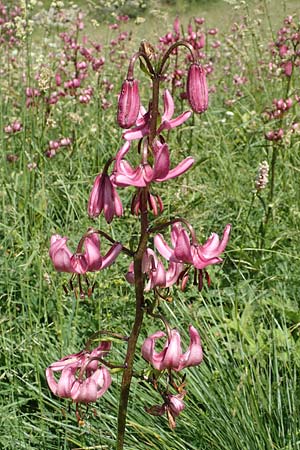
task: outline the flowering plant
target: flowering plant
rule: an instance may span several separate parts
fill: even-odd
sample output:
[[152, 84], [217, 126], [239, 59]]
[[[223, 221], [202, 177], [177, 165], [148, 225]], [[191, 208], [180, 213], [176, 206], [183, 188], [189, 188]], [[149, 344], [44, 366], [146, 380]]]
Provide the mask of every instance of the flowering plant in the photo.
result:
[[[122, 201], [117, 190], [131, 187], [135, 189], [131, 204], [131, 213], [139, 216], [140, 230], [137, 247], [133, 250], [116, 241], [104, 231], [90, 228], [82, 237], [74, 254], [66, 246], [67, 238], [56, 234], [52, 236], [49, 254], [56, 270], [71, 273], [70, 287], [74, 289], [73, 280], [77, 276], [80, 298], [86, 294], [82, 286], [82, 277], [88, 286], [87, 295], [91, 295], [93, 291], [89, 284], [87, 273], [99, 271], [109, 267], [122, 252], [131, 258], [126, 278], [135, 287], [135, 318], [129, 337], [117, 336], [128, 344], [124, 363], [117, 366], [109, 363], [105, 357], [111, 350], [110, 336], [93, 350], [89, 351], [89, 345], [81, 352], [67, 356], [50, 365], [45, 373], [51, 392], [61, 397], [70, 398], [76, 403], [77, 418], [83, 420], [78, 404], [94, 402], [104, 394], [112, 382], [109, 368], [120, 367], [123, 371], [119, 407], [116, 450], [123, 450], [127, 410], [132, 379], [135, 374], [133, 369], [136, 350], [145, 315], [163, 322], [167, 333], [158, 331], [146, 338], [141, 349], [142, 357], [153, 366], [150, 376], [142, 375], [163, 398], [163, 406], [153, 406], [145, 410], [152, 415], [167, 414], [170, 427], [176, 427], [175, 420], [184, 408], [185, 378], [180, 372], [186, 368], [199, 365], [204, 358], [199, 332], [193, 325], [189, 325], [190, 343], [186, 351], [182, 352], [180, 331], [170, 326], [167, 320], [157, 309], [159, 302], [165, 299], [163, 289], [178, 284], [184, 289], [188, 280], [190, 268], [194, 269], [194, 280], [201, 290], [203, 273], [210, 284], [207, 267], [222, 262], [220, 256], [225, 250], [229, 237], [231, 225], [226, 225], [221, 240], [214, 232], [203, 245], [199, 244], [193, 228], [185, 219], [178, 217], [156, 224], [150, 224], [150, 210], [156, 217], [164, 211], [163, 199], [152, 191], [154, 183], [161, 183], [180, 176], [192, 168], [195, 159], [190, 156], [174, 165], [169, 146], [163, 133], [181, 125], [188, 120], [193, 111], [188, 110], [174, 117], [175, 104], [171, 93], [166, 89], [163, 94], [163, 112], [160, 114], [160, 87], [169, 56], [181, 46], [188, 49], [191, 61], [187, 79], [186, 94], [192, 110], [197, 113], [204, 113], [208, 106], [208, 92], [205, 69], [199, 64], [195, 50], [189, 42], [176, 40], [166, 51], [160, 60], [150, 45], [144, 42], [130, 60], [127, 76], [122, 86], [118, 102], [117, 123], [123, 130], [124, 143], [115, 156], [108, 160], [102, 172], [95, 179], [88, 202], [88, 213], [93, 219], [103, 213], [107, 223], [123, 215]], [[152, 81], [152, 93], [147, 111], [141, 106], [138, 81], [134, 76], [134, 68], [137, 61], [141, 63]], [[136, 168], [130, 161], [136, 141], [140, 160]], [[112, 245], [104, 256], [100, 250], [100, 239], [104, 238]], [[172, 247], [168, 245], [161, 232], [171, 226]], [[166, 338], [162, 351], [155, 352], [156, 340]], [[97, 334], [117, 337], [113, 333], [101, 330]], [[145, 292], [153, 292], [153, 299], [145, 297]], [[166, 260], [166, 267], [160, 256]], [[55, 379], [60, 372], [60, 379]]]

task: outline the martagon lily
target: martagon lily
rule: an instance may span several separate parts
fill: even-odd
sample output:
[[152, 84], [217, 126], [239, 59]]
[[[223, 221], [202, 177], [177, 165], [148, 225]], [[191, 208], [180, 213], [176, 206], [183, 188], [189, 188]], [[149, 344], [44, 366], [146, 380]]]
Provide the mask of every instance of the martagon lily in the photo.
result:
[[179, 263], [180, 262], [193, 265], [197, 269], [203, 269], [208, 266], [222, 262], [220, 255], [225, 249], [227, 245], [229, 237], [231, 226], [230, 224], [226, 225], [221, 241], [216, 233], [212, 233], [206, 243], [202, 245], [198, 244], [194, 238], [191, 244], [188, 232], [184, 229], [180, 223], [177, 222], [172, 225], [171, 238], [173, 249], [168, 245], [161, 234], [157, 234], [154, 239], [155, 246], [161, 255], [165, 258], [170, 261]]
[[127, 141], [119, 151], [116, 157], [113, 178], [113, 183], [119, 187], [132, 186], [139, 187], [144, 187], [148, 185], [152, 182], [162, 182], [179, 176], [186, 172], [193, 164], [195, 160], [191, 157], [187, 157], [173, 169], [170, 169], [170, 155], [167, 143], [162, 144], [158, 140], [153, 144], [154, 150], [154, 161], [153, 168], [147, 161], [147, 157], [143, 158], [145, 161], [141, 163], [138, 167], [133, 168], [128, 161], [124, 159], [130, 148], [130, 142]]
[[[49, 387], [54, 395], [64, 398], [70, 398], [77, 403], [87, 403], [94, 402], [104, 394], [111, 384], [111, 377], [107, 368], [103, 366], [99, 366], [99, 361], [103, 356], [107, 354], [111, 346], [111, 342], [102, 342], [97, 348], [91, 351], [82, 351], [78, 353], [69, 355], [50, 365], [46, 370], [46, 377]], [[61, 374], [58, 380], [54, 377], [57, 372]]]
[[158, 354], [155, 350], [155, 346], [156, 340], [167, 335], [162, 331], [158, 331], [147, 338], [142, 345], [142, 357], [152, 364], [154, 368], [158, 370], [171, 369], [177, 371], [179, 371], [187, 367], [199, 365], [203, 359], [203, 355], [200, 336], [198, 332], [194, 326], [190, 325], [189, 328], [190, 340], [190, 344], [186, 352], [182, 354], [181, 343], [181, 338], [177, 329], [170, 330], [168, 338], [162, 351]]
[[82, 245], [84, 248], [84, 252], [79, 249], [73, 255], [66, 244], [68, 238], [56, 234], [51, 237], [49, 254], [54, 266], [57, 271], [62, 272], [76, 273], [77, 274], [82, 275], [88, 272], [101, 270], [111, 265], [122, 250], [122, 245], [119, 243], [114, 243], [105, 256], [102, 256], [100, 252], [100, 240], [98, 234], [94, 232], [91, 232], [82, 239]]

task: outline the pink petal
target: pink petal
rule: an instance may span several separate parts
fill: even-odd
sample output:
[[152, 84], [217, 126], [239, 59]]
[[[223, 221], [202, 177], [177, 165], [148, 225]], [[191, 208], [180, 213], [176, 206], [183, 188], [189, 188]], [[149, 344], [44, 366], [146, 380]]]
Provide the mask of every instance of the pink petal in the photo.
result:
[[88, 205], [88, 213], [90, 217], [96, 217], [100, 214], [103, 209], [103, 189], [102, 185], [103, 183], [102, 174], [99, 174], [96, 178], [93, 185], [89, 198]]
[[72, 254], [66, 245], [68, 238], [64, 237], [63, 239], [59, 234], [51, 236], [49, 255], [52, 261], [54, 266], [57, 271], [66, 272], [74, 272], [71, 262]]
[[169, 130], [181, 125], [186, 121], [188, 120], [192, 113], [191, 111], [186, 111], [182, 113], [177, 117], [168, 121], [163, 121], [157, 131], [157, 134], [159, 134], [164, 130]]
[[103, 258], [101, 269], [101, 270], [106, 268], [110, 266], [115, 260], [119, 254], [122, 250], [122, 244], [118, 243], [115, 243], [110, 249], [107, 253]]
[[169, 121], [172, 117], [174, 113], [174, 102], [171, 94], [167, 88], [164, 92], [163, 96], [164, 104], [164, 112], [162, 118], [162, 122], [167, 121]]
[[161, 234], [157, 234], [154, 238], [154, 244], [159, 253], [166, 259], [169, 260], [172, 256], [174, 252], [173, 251], [168, 245], [164, 239]]
[[69, 398], [71, 395], [71, 390], [73, 385], [75, 381], [75, 369], [71, 367], [68, 367], [64, 369], [63, 368], [61, 376], [57, 384], [57, 387], [55, 395], [56, 395], [63, 398]]
[[193, 261], [191, 250], [191, 246], [190, 241], [188, 234], [183, 228], [177, 238], [176, 245], [174, 251], [174, 256], [178, 263], [179, 262], [192, 263]]
[[86, 238], [84, 242], [85, 254], [86, 259], [88, 263], [88, 267], [87, 270], [90, 271], [95, 271], [100, 270], [102, 263], [102, 257], [100, 251], [100, 240], [98, 234], [94, 233], [93, 234], [87, 237]]
[[167, 175], [167, 176], [164, 177], [159, 179], [155, 179], [154, 181], [159, 182], [168, 180], [179, 176], [186, 172], [193, 164], [194, 163], [194, 159], [191, 157], [189, 157], [185, 159], [180, 163], [173, 169], [171, 169]]
[[170, 166], [170, 157], [169, 150], [167, 144], [164, 144], [160, 149], [155, 155], [155, 162], [153, 170], [153, 179], [161, 179], [167, 176], [169, 172]]
[[189, 327], [190, 340], [190, 344], [188, 349], [180, 358], [180, 364], [177, 370], [178, 371], [186, 367], [195, 366], [199, 365], [203, 359], [203, 354], [200, 336], [196, 328], [191, 325]]

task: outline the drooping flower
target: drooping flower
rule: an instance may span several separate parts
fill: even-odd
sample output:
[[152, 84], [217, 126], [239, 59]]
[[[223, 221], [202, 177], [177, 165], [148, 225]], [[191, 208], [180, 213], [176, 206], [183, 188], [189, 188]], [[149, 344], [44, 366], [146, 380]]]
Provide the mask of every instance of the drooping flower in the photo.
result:
[[161, 234], [157, 234], [154, 239], [155, 246], [163, 257], [170, 261], [191, 264], [197, 269], [203, 269], [209, 265], [216, 264], [222, 262], [220, 255], [225, 249], [228, 242], [231, 226], [230, 224], [226, 225], [221, 241], [216, 233], [212, 233], [204, 245], [200, 245], [195, 241], [191, 243], [189, 235], [179, 222], [177, 222], [172, 225], [171, 238], [173, 249], [168, 245]]
[[126, 79], [123, 83], [121, 88], [121, 92], [119, 97], [118, 106], [117, 121], [120, 127], [128, 129], [134, 125], [137, 119], [139, 113], [140, 107], [140, 99], [138, 87], [138, 81], [133, 79], [132, 80]]
[[94, 232], [89, 232], [83, 239], [84, 252], [79, 251], [72, 254], [66, 244], [68, 237], [62, 237], [58, 234], [56, 234], [51, 237], [49, 254], [54, 266], [57, 271], [62, 272], [76, 273], [81, 275], [87, 272], [102, 270], [112, 264], [122, 249], [122, 245], [119, 243], [115, 243], [104, 256], [101, 255], [100, 250], [100, 242], [99, 235]]
[[[53, 394], [63, 398], [70, 398], [77, 403], [87, 403], [94, 402], [106, 392], [111, 383], [111, 377], [107, 368], [99, 364], [98, 358], [103, 358], [108, 352], [111, 346], [111, 342], [102, 342], [98, 347], [90, 352], [85, 350], [78, 353], [69, 355], [50, 365], [46, 370], [46, 377], [49, 387]], [[61, 373], [59, 380], [54, 377], [56, 373]]]
[[187, 84], [187, 97], [191, 107], [195, 113], [202, 113], [207, 110], [208, 106], [208, 88], [206, 78], [206, 73], [204, 68], [200, 64], [194, 63], [190, 66], [188, 73]]
[[152, 182], [162, 182], [179, 176], [184, 173], [193, 165], [194, 161], [193, 157], [188, 157], [178, 164], [174, 169], [170, 169], [170, 155], [167, 143], [161, 144], [158, 140], [154, 144], [155, 151], [154, 154], [154, 163], [153, 168], [147, 161], [147, 157], [144, 162], [134, 169], [124, 158], [130, 148], [130, 142], [126, 141], [126, 142], [117, 154], [115, 164], [113, 178], [114, 184], [121, 187], [130, 186], [134, 186], [139, 188], [147, 186]]
[[142, 345], [142, 357], [152, 364], [154, 368], [158, 370], [171, 369], [177, 371], [179, 371], [187, 367], [199, 365], [203, 359], [203, 355], [200, 336], [197, 330], [191, 325], [189, 326], [190, 344], [186, 352], [182, 354], [181, 343], [181, 338], [178, 330], [174, 329], [170, 330], [169, 335], [162, 351], [158, 353], [155, 350], [155, 346], [156, 340], [167, 335], [162, 331], [158, 331], [147, 338]]
[[98, 217], [103, 210], [104, 216], [107, 222], [110, 223], [115, 215], [120, 217], [123, 213], [123, 208], [122, 203], [118, 194], [111, 180], [111, 177], [107, 173], [103, 172], [97, 176], [94, 182], [93, 187], [90, 194], [88, 204], [88, 213], [90, 217]]

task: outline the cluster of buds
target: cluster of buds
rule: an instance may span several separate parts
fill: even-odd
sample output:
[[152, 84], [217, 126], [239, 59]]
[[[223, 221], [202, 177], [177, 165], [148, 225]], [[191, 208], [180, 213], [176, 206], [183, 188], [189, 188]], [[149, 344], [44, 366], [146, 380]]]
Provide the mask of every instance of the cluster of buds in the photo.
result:
[[26, 107], [37, 106], [37, 100], [41, 95], [41, 93], [39, 89], [35, 88], [27, 87], [25, 91], [26, 97]]
[[270, 120], [282, 118], [285, 113], [291, 108], [293, 104], [293, 99], [289, 98], [285, 100], [281, 98], [280, 100], [274, 99], [273, 102], [273, 108], [270, 110], [266, 110], [264, 113], [264, 117], [268, 120]]
[[109, 29], [118, 33], [117, 35], [110, 40], [109, 47], [109, 56], [110, 62], [114, 64], [117, 69], [121, 69], [125, 60], [128, 60], [128, 55], [127, 50], [128, 46], [128, 42], [131, 38], [131, 33], [127, 31], [122, 31], [121, 26], [122, 28], [122, 23], [126, 23], [130, 18], [126, 15], [120, 15], [116, 17], [117, 22], [109, 25]]
[[[26, 106], [37, 106], [36, 97], [42, 96], [44, 101], [50, 105], [54, 105], [64, 98], [74, 97], [80, 104], [88, 104], [93, 96], [93, 90], [91, 86], [85, 86], [87, 80], [94, 71], [99, 77], [105, 63], [105, 58], [100, 54], [102, 50], [102, 46], [96, 42], [90, 41], [84, 36], [79, 43], [79, 31], [83, 29], [83, 15], [79, 11], [75, 25], [69, 32], [63, 32], [59, 35], [63, 43], [63, 51], [55, 65], [57, 70], [53, 73], [49, 73], [49, 78], [46, 88], [42, 93], [40, 89], [31, 87], [26, 89]], [[42, 66], [38, 74], [37, 72], [36, 78], [40, 85], [43, 71]]]
[[268, 140], [277, 142], [278, 141], [282, 140], [283, 136], [284, 136], [284, 132], [282, 128], [281, 128], [277, 130], [272, 130], [265, 133], [265, 138]]
[[14, 121], [14, 122], [4, 127], [4, 132], [8, 134], [12, 134], [16, 133], [23, 130], [21, 129], [23, 128], [21, 122], [17, 121]]
[[48, 148], [45, 152], [45, 156], [49, 158], [53, 158], [57, 153], [59, 149], [63, 147], [67, 147], [71, 145], [71, 139], [67, 137], [66, 139], [65, 137], [58, 140], [50, 140], [49, 143]]
[[[210, 36], [215, 36], [219, 31], [215, 28], [205, 30], [201, 27], [205, 23], [205, 19], [200, 17], [194, 19], [194, 24], [189, 23], [186, 32], [183, 32], [178, 17], [174, 20], [173, 28], [173, 32], [168, 32], [166, 35], [159, 38], [159, 47], [162, 52], [164, 52], [166, 48], [179, 42], [183, 39], [192, 47], [197, 60], [203, 61], [202, 68], [207, 76], [208, 75], [213, 72], [214, 68], [211, 56], [204, 53], [204, 47], [207, 51], [208, 47], [207, 41]], [[169, 72], [163, 75], [166, 79], [171, 81], [172, 85], [172, 94], [178, 88], [184, 89], [184, 79], [189, 70], [191, 62], [195, 60], [195, 58], [189, 54], [186, 57], [183, 62], [179, 57], [178, 50], [176, 46], [172, 52], [175, 57], [175, 66], [173, 72]], [[211, 43], [211, 49], [215, 52], [221, 45], [220, 41], [215, 41]], [[183, 99], [187, 99], [186, 91], [181, 89], [180, 97]], [[214, 54], [214, 60], [221, 55]], [[213, 86], [210, 91], [211, 92], [216, 91]]]

